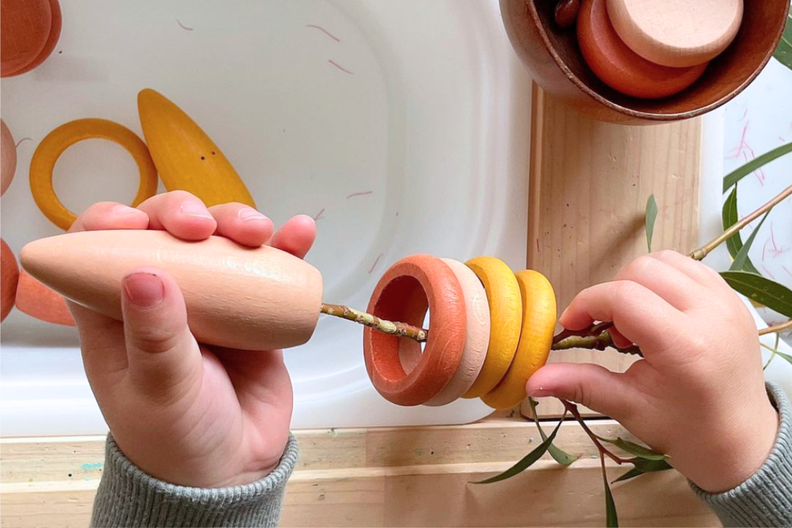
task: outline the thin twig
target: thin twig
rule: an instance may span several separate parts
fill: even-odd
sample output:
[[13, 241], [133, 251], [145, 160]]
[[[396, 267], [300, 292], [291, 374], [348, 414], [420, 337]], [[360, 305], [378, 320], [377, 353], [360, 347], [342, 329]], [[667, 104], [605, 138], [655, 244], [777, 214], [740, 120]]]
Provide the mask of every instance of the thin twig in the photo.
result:
[[774, 333], [779, 333], [784, 332], [788, 330], [792, 330], [792, 320], [787, 321], [787, 322], [772, 326], [766, 328], [759, 331], [758, 334], [761, 336]]
[[576, 405], [566, 400], [560, 399], [565, 408], [578, 422], [597, 448], [601, 456], [607, 456], [620, 465], [628, 462], [628, 460], [623, 459], [615, 455], [603, 446], [596, 434], [593, 433], [588, 427], [578, 410]]
[[330, 304], [322, 304], [320, 313], [356, 322], [363, 325], [387, 334], [412, 339], [418, 342], [426, 342], [429, 331], [404, 323], [387, 321], [370, 314], [356, 310], [347, 306]]
[[755, 219], [763, 214], [792, 194], [792, 185], [791, 185], [761, 207], [738, 221], [726, 230], [720, 235], [701, 247], [690, 253], [689, 257], [699, 261], [703, 259], [713, 250], [718, 246], [730, 238]]

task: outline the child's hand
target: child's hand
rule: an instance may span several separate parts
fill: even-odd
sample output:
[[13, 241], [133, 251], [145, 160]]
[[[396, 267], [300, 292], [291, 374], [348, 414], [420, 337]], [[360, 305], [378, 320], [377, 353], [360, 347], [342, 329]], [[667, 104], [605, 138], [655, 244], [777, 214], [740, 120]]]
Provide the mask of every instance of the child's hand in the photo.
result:
[[653, 448], [669, 455], [673, 466], [703, 489], [712, 492], [729, 490], [745, 481], [761, 466], [774, 444], [778, 426], [778, 416], [766, 395], [756, 327], [747, 308], [718, 274], [706, 266], [675, 252], [666, 251], [638, 258], [619, 273], [614, 281], [594, 286], [580, 293], [559, 320], [566, 329], [583, 330], [594, 321], [613, 321], [616, 331], [612, 333], [617, 346], [639, 345], [645, 357], [622, 375], [591, 364], [551, 364], [539, 370], [526, 385], [529, 395], [536, 397], [552, 396], [575, 401], [612, 417]]
[[[123, 323], [70, 303], [79, 330], [86, 373], [105, 418], [120, 448], [131, 461], [148, 474], [170, 483], [198, 487], [217, 487], [250, 483], [267, 475], [278, 465], [288, 439], [292, 407], [292, 389], [281, 351], [243, 351], [200, 345], [189, 331], [183, 297], [173, 278], [158, 268], [130, 269], [122, 284]], [[269, 244], [302, 258], [312, 246], [316, 232], [313, 220], [302, 216], [290, 219], [275, 235], [272, 221], [251, 208], [240, 204], [224, 204], [207, 209], [199, 199], [187, 192], [173, 192], [152, 197], [136, 209], [113, 203], [97, 203], [78, 218], [70, 231], [120, 229], [160, 229], [186, 240], [204, 240], [214, 233], [251, 247]]]

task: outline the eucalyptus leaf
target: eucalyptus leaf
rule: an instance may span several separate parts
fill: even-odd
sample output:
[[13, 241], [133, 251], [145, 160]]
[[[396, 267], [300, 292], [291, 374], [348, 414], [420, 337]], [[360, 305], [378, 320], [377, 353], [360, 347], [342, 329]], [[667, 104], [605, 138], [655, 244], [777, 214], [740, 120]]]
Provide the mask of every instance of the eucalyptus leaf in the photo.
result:
[[641, 473], [646, 473], [663, 471], [673, 469], [666, 459], [656, 460], [651, 460], [637, 457], [629, 460]]
[[719, 273], [734, 290], [744, 295], [753, 301], [769, 308], [792, 319], [792, 291], [780, 284], [757, 274], [744, 271], [726, 271]]
[[770, 162], [788, 153], [792, 152], [792, 143], [788, 143], [765, 153], [760, 156], [736, 169], [724, 177], [723, 190], [724, 194], [733, 186], [743, 178]]
[[778, 46], [773, 56], [782, 64], [788, 68], [792, 69], [792, 10], [788, 16], [785, 28]]
[[643, 472], [634, 467], [620, 476], [611, 483], [614, 484], [619, 482], [628, 480], [639, 476], [644, 474]]
[[650, 253], [652, 250], [652, 241], [654, 228], [658, 212], [656, 201], [654, 194], [651, 194], [647, 201], [645, 216], [645, 226], [647, 245]]
[[[548, 451], [554, 460], [559, 464], [567, 466], [576, 461], [579, 457], [566, 452], [551, 443], [548, 449]], [[538, 404], [533, 398], [528, 398], [529, 406], [530, 406], [535, 424], [543, 440], [547, 440], [547, 436], [540, 424], [536, 408]]]
[[[737, 187], [736, 185], [725, 201], [722, 212], [722, 222], [724, 231], [733, 225], [739, 220], [737, 204]], [[739, 231], [725, 241], [730, 256], [734, 259], [739, 253], [743, 246], [741, 235]], [[750, 257], [746, 256], [742, 269], [748, 271], [759, 274], [752, 262]]]
[[748, 257], [748, 253], [754, 241], [757, 234], [771, 211], [768, 211], [762, 218], [759, 224], [752, 232], [741, 249], [735, 257], [730, 270], [734, 271], [741, 270], [749, 271], [758, 274], [758, 273], [751, 263], [751, 270], [747, 269], [746, 265], [749, 261]]
[[618, 437], [614, 440], [600, 437], [598, 436], [599, 439], [616, 446], [628, 453], [640, 458], [648, 460], [654, 460], [658, 461], [667, 459], [667, 455], [656, 452], [646, 447]]
[[602, 468], [602, 472], [604, 485], [606, 505], [606, 527], [619, 527], [617, 511], [606, 473], [604, 458], [601, 459]]
[[488, 484], [502, 481], [515, 476], [527, 469], [542, 457], [548, 449], [558, 432], [563, 421], [561, 421], [555, 428], [549, 437], [527, 455], [510, 468], [500, 474], [485, 480], [476, 482], [471, 482], [471, 484]]

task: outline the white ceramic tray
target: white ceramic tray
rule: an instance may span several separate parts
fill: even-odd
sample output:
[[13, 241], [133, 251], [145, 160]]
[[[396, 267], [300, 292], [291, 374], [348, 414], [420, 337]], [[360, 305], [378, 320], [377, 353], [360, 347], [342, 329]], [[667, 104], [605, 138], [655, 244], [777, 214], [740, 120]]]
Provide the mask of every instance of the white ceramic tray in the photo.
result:
[[[121, 123], [140, 134], [135, 94], [146, 86], [162, 92], [189, 113], [217, 143], [247, 183], [260, 208], [278, 223], [299, 212], [318, 216], [319, 238], [308, 260], [322, 270], [326, 283], [325, 300], [364, 307], [381, 272], [401, 257], [420, 252], [461, 259], [484, 254], [498, 255], [517, 270], [524, 266], [529, 142], [530, 81], [508, 44], [496, 0], [401, 0], [397, 2], [244, 0], [229, 2], [183, 0], [120, 2], [73, 0], [63, 3], [63, 35], [54, 53], [41, 67], [21, 77], [2, 80], [2, 116], [19, 143], [17, 177], [2, 201], [2, 236], [16, 253], [29, 240], [60, 233], [34, 205], [26, 179], [31, 155], [42, 138], [60, 124], [82, 117], [101, 117]], [[16, 310], [2, 325], [2, 435], [89, 434], [107, 430], [82, 372], [75, 330], [37, 322]], [[465, 401], [443, 408], [400, 408], [386, 402], [373, 390], [363, 368], [361, 328], [343, 321], [322, 319], [310, 344], [286, 352], [296, 391], [294, 427], [326, 427], [458, 423], [476, 420], [490, 412], [481, 402]], [[56, 165], [55, 188], [64, 203], [77, 212], [99, 200], [129, 201], [136, 191], [137, 173], [129, 155], [113, 144], [93, 139], [70, 148]]]

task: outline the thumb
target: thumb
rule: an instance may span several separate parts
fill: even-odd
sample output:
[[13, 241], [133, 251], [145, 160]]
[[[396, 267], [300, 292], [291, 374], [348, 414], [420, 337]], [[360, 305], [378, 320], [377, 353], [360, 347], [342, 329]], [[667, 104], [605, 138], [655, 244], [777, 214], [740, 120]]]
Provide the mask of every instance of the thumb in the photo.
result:
[[140, 268], [127, 275], [122, 282], [122, 310], [130, 379], [143, 392], [153, 396], [166, 397], [181, 394], [200, 378], [202, 363], [199, 346], [188, 328], [186, 307], [181, 291], [170, 276], [155, 268]]
[[614, 373], [599, 365], [587, 364], [558, 363], [545, 365], [529, 378], [526, 387], [527, 394], [533, 398], [554, 397], [581, 404], [591, 409], [620, 421], [632, 414], [636, 399], [635, 391], [622, 374]]

